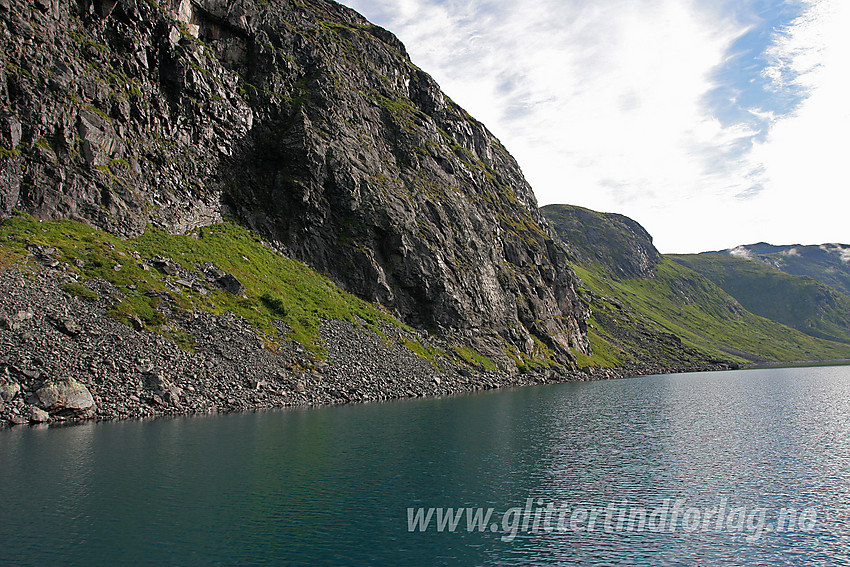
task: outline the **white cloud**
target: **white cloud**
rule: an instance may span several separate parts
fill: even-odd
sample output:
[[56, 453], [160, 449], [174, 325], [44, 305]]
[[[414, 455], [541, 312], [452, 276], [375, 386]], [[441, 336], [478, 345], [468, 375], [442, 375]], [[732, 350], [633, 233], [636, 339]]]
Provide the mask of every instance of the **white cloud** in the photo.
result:
[[730, 250], [730, 254], [737, 257], [749, 259], [753, 257], [752, 252], [744, 245], [740, 245]]
[[[770, 69], [771, 76], [780, 77], [777, 87], [795, 87], [803, 90], [808, 96], [792, 114], [772, 119], [769, 134], [764, 141], [756, 144], [749, 159], [764, 168], [764, 183], [771, 188], [759, 201], [759, 206], [778, 212], [785, 231], [798, 235], [793, 241], [818, 242], [848, 241], [848, 216], [850, 209], [850, 170], [847, 163], [850, 146], [850, 75], [847, 71], [847, 62], [850, 58], [850, 37], [846, 34], [850, 23], [850, 5], [844, 0], [824, 0], [811, 3], [811, 9], [783, 34], [779, 35], [769, 53], [774, 61]], [[782, 232], [776, 227], [765, 227], [765, 231]]]
[[[836, 184], [847, 178], [840, 157], [847, 150], [846, 72], [847, 42], [842, 33], [849, 28], [846, 0], [811, 0], [811, 11], [777, 38], [768, 54], [772, 64], [766, 69], [776, 89], [799, 88], [810, 95], [792, 116], [778, 116], [769, 108], [751, 108], [750, 113], [770, 125], [770, 133], [754, 142], [757, 133], [745, 124], [724, 125], [706, 109], [705, 96], [714, 86], [713, 71], [730, 56], [731, 44], [752, 26], [712, 2], [709, 8], [695, 0], [540, 0], [535, 2], [498, 0], [345, 0], [347, 4], [400, 36], [415, 63], [433, 75], [447, 94], [485, 123], [503, 142], [520, 163], [541, 203], [565, 202], [629, 215], [645, 225], [663, 251], [695, 251], [769, 239], [779, 242], [848, 240], [834, 209], [845, 210], [848, 197], [834, 193]], [[807, 223], [798, 213], [814, 215], [819, 206], [830, 210], [827, 221]], [[834, 132], [835, 144], [823, 143], [828, 133]], [[835, 226], [834, 233], [823, 231], [825, 224]]]

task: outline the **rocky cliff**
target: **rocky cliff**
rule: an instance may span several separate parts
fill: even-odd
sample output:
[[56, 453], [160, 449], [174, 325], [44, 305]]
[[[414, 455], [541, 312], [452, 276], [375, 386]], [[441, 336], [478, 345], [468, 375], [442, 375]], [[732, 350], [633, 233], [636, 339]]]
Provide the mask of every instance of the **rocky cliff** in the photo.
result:
[[541, 208], [541, 211], [551, 224], [556, 233], [562, 238], [573, 262], [585, 265], [598, 265], [613, 278], [646, 278], [653, 276], [655, 267], [661, 260], [661, 255], [655, 247], [651, 236], [639, 223], [624, 215], [613, 213], [601, 213], [580, 207], [567, 205], [549, 205]]
[[428, 75], [410, 62], [403, 45], [391, 34], [351, 10], [327, 0], [250, 1], [193, 0], [0, 0], [0, 42], [3, 46], [0, 74], [0, 184], [0, 216], [20, 208], [40, 218], [76, 218], [123, 236], [139, 235], [149, 223], [178, 234], [231, 216], [264, 235], [275, 247], [330, 275], [339, 285], [381, 305], [410, 324], [476, 342], [493, 358], [509, 364], [505, 346], [532, 355], [547, 347], [566, 363], [588, 347], [575, 291], [575, 278], [536, 207], [534, 196], [514, 159], [484, 126], [451, 101]]

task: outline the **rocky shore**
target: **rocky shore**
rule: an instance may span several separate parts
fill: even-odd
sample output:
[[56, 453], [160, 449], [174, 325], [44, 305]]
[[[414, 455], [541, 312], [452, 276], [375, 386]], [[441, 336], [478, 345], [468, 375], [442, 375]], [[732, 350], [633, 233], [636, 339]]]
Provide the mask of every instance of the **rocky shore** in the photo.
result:
[[[444, 358], [425, 360], [403, 346], [406, 338], [439, 348], [438, 339], [420, 332], [408, 337], [407, 332], [387, 326], [380, 335], [350, 322], [328, 321], [320, 333], [329, 357], [319, 362], [298, 344], [284, 340], [271, 349], [244, 320], [229, 313], [218, 315], [200, 311], [176, 314], [162, 334], [128, 326], [107, 314], [118, 290], [103, 280], [86, 283], [98, 294], [95, 301], [82, 300], [62, 291], [69, 275], [60, 268], [22, 269], [15, 267], [0, 270], [0, 422], [5, 426], [85, 420], [110, 420], [199, 413], [230, 412], [290, 406], [314, 406], [432, 396], [444, 396], [499, 388], [571, 381], [614, 378], [647, 373], [714, 369], [718, 367], [586, 369], [571, 372], [564, 369], [513, 373], [475, 371]], [[174, 337], [188, 335], [194, 339], [192, 349], [182, 348]], [[280, 322], [281, 337], [289, 330]]]

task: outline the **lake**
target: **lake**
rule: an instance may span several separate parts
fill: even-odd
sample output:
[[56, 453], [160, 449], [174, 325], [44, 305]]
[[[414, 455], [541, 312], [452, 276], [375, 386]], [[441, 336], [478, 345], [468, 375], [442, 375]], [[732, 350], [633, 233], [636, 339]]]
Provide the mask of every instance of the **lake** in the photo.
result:
[[613, 381], [540, 386], [459, 397], [316, 409], [0, 430], [0, 564], [5, 565], [637, 565], [850, 565], [850, 367], [819, 367], [651, 376]]

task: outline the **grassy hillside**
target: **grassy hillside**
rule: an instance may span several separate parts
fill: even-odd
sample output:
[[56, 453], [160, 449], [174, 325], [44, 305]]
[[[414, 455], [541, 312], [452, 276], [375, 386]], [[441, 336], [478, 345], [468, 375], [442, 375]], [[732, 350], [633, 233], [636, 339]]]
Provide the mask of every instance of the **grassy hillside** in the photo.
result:
[[[640, 276], [623, 277], [625, 266], [643, 264], [653, 256], [654, 248], [648, 235], [624, 248], [623, 241], [645, 233], [640, 225], [630, 220], [626, 224], [619, 215], [600, 213], [589, 214], [586, 210], [575, 207], [553, 205], [541, 209], [568, 249], [579, 249], [582, 253], [573, 255], [575, 270], [584, 285], [580, 292], [582, 300], [592, 313], [588, 332], [593, 349], [593, 357], [579, 359], [580, 363], [608, 366], [647, 362], [675, 365], [725, 360], [734, 362], [818, 360], [850, 357], [850, 346], [839, 332], [841, 325], [840, 316], [819, 327], [822, 334], [818, 337], [753, 313], [709, 278], [670, 258], [658, 256], [659, 260], [649, 269], [641, 270]], [[605, 238], [595, 238], [592, 247], [576, 219], [591, 223], [609, 236]], [[834, 314], [842, 309], [841, 299], [837, 299]], [[839, 340], [824, 340], [825, 335]]]
[[[319, 333], [324, 321], [347, 321], [377, 333], [386, 341], [394, 340], [439, 369], [455, 366], [473, 371], [514, 370], [525, 371], [554, 365], [553, 355], [542, 347], [533, 356], [490, 338], [485, 352], [477, 338], [425, 337], [394, 317], [381, 306], [363, 300], [337, 286], [330, 278], [268, 246], [256, 234], [230, 221], [197, 229], [188, 235], [174, 235], [152, 227], [137, 238], [123, 239], [81, 223], [68, 220], [41, 221], [22, 213], [0, 222], [0, 268], [34, 261], [33, 257], [48, 255], [47, 262], [66, 274], [65, 293], [84, 299], [98, 299], [91, 280], [105, 279], [120, 291], [111, 301], [110, 315], [124, 323], [168, 336], [190, 351], [194, 341], [171, 324], [174, 316], [193, 309], [217, 314], [232, 313], [248, 321], [273, 352], [282, 341], [297, 341], [314, 360], [324, 360], [327, 354]], [[244, 287], [243, 295], [231, 293], [212, 283], [204, 272], [207, 263], [235, 277]], [[174, 263], [180, 273], [169, 274], [153, 267], [163, 257]], [[290, 327], [286, 335], [280, 335], [279, 321]]]
[[[818, 339], [786, 326], [751, 313], [711, 281], [677, 262], [665, 258], [656, 268], [656, 274], [654, 278], [616, 281], [590, 269], [577, 266], [576, 270], [585, 285], [595, 293], [609, 298], [621, 306], [618, 310], [631, 309], [634, 313], [631, 318], [642, 322], [646, 328], [659, 328], [680, 338], [683, 345], [712, 357], [740, 362], [768, 360], [786, 361], [843, 358], [850, 357], [850, 345]], [[601, 318], [608, 316], [609, 307], [595, 313], [591, 322], [596, 327], [596, 333], [625, 358], [631, 358], [630, 351], [639, 354], [644, 347], [640, 344], [618, 344], [617, 331], [599, 322]]]
[[[173, 235], [153, 228], [138, 238], [124, 240], [81, 223], [66, 220], [43, 222], [25, 215], [18, 215], [0, 224], [0, 267], [25, 260], [30, 251], [47, 251], [70, 276], [65, 292], [86, 299], [95, 293], [83, 284], [94, 278], [102, 278], [120, 289], [122, 296], [116, 298], [111, 310], [115, 317], [129, 324], [141, 325], [157, 332], [167, 327], [166, 317], [158, 308], [165, 298], [182, 310], [201, 309], [215, 313], [233, 312], [250, 322], [272, 347], [279, 339], [275, 321], [284, 321], [292, 329], [285, 339], [295, 340], [320, 357], [324, 355], [318, 334], [321, 322], [328, 319], [354, 321], [375, 329], [382, 322], [403, 327], [400, 323], [374, 306], [340, 289], [327, 278], [301, 263], [286, 257], [266, 246], [252, 233], [230, 222], [202, 228], [190, 235]], [[244, 295], [236, 295], [215, 287], [207, 289], [190, 283], [203, 278], [198, 266], [208, 262], [236, 277], [245, 289]], [[185, 272], [170, 276], [147, 266], [154, 257], [170, 258]]]
[[850, 297], [850, 246], [839, 244], [809, 245], [789, 245], [777, 246], [764, 243], [759, 243], [737, 247], [733, 250], [726, 250], [715, 253], [708, 252], [703, 255], [718, 254], [736, 256], [762, 262], [787, 274], [807, 276], [819, 281]]
[[765, 263], [727, 255], [702, 254], [670, 256], [673, 260], [702, 274], [734, 297], [749, 311], [792, 327], [812, 336], [850, 344], [850, 298], [826, 285], [807, 276], [789, 275]]

